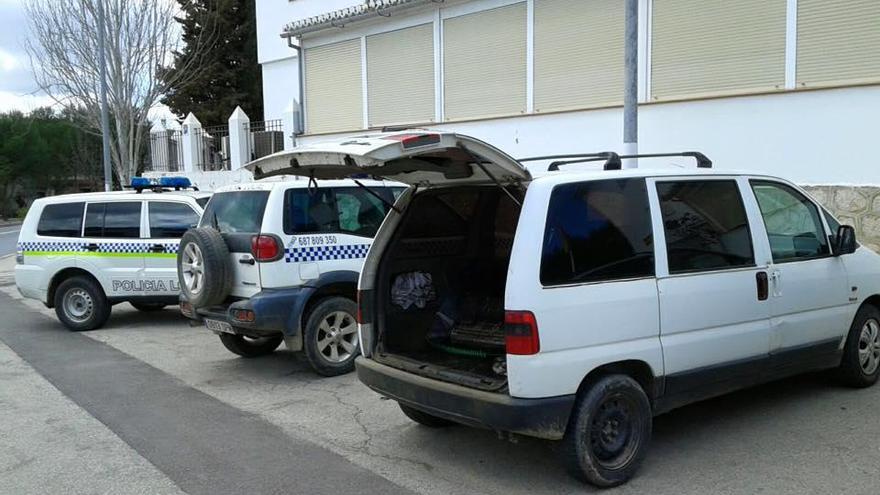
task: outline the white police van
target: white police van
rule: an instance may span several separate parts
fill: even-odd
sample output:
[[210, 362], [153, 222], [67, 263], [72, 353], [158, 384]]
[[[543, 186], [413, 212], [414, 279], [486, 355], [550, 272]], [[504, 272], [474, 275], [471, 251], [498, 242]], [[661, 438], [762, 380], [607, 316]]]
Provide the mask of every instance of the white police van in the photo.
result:
[[181, 293], [180, 312], [217, 334], [227, 350], [244, 357], [254, 357], [272, 353], [284, 340], [292, 351], [302, 351], [313, 368], [320, 374], [330, 376], [352, 371], [358, 351], [356, 327], [356, 286], [360, 269], [376, 231], [404, 187], [399, 184], [365, 179], [332, 181], [282, 180], [273, 179], [224, 187], [217, 190], [206, 208], [199, 227], [188, 232], [182, 237], [178, 259]]
[[112, 305], [126, 301], [141, 311], [153, 311], [177, 302], [179, 291], [175, 260], [179, 241], [184, 232], [197, 223], [210, 194], [193, 189], [186, 178], [168, 177], [155, 181], [135, 177], [130, 191], [72, 194], [37, 199], [30, 208], [20, 231], [15, 279], [19, 292], [26, 297], [40, 300], [48, 307], [54, 307], [59, 320], [72, 331], [89, 330], [101, 327], [109, 317]]
[[699, 168], [621, 169], [621, 157], [613, 153], [560, 157], [550, 166], [595, 160], [606, 162], [603, 170], [549, 172], [535, 177], [519, 161], [477, 139], [449, 132], [414, 131], [350, 137], [274, 154], [248, 165], [257, 178], [280, 173], [329, 178], [364, 173], [410, 184], [376, 235], [359, 278], [359, 332], [363, 356], [355, 361], [360, 380], [375, 391], [398, 402], [404, 414], [422, 425], [437, 427], [457, 423], [563, 441], [564, 459], [573, 475], [600, 486], [616, 486], [633, 476], [647, 451], [654, 415], [743, 387], [807, 371], [830, 369], [848, 386], [873, 386], [880, 374], [880, 256], [855, 242], [854, 228], [841, 225], [804, 191], [787, 181], [761, 174], [714, 170], [706, 157], [694, 152], [674, 154], [696, 158]]

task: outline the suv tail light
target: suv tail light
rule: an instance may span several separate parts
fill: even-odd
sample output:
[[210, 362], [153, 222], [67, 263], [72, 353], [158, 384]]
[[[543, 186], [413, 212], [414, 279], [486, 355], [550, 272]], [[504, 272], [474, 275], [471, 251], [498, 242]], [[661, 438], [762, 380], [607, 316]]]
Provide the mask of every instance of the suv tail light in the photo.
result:
[[261, 262], [270, 262], [275, 261], [281, 258], [283, 254], [283, 250], [280, 239], [273, 235], [263, 234], [259, 234], [251, 237], [251, 253], [256, 261]]
[[536, 354], [540, 351], [540, 346], [537, 323], [534, 314], [529, 311], [506, 311], [504, 324], [505, 336], [505, 344], [507, 354], [520, 355], [531, 355]]

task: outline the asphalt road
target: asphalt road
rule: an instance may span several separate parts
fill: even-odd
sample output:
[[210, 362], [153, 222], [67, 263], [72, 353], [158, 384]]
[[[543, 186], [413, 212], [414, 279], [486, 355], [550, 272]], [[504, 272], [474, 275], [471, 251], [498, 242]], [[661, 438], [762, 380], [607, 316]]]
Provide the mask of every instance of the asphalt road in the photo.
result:
[[[524, 438], [513, 444], [489, 432], [461, 427], [433, 430], [413, 424], [395, 406], [360, 385], [353, 375], [326, 379], [315, 376], [304, 363], [286, 349], [261, 359], [241, 359], [226, 351], [215, 336], [200, 328], [188, 328], [172, 309], [148, 315], [117, 305], [106, 329], [78, 334], [67, 333], [40, 304], [18, 299], [0, 265], [0, 407], [6, 419], [0, 423], [0, 476], [4, 492], [229, 493], [346, 493], [502, 494], [585, 493], [593, 490], [570, 479], [559, 464], [557, 443]], [[875, 494], [880, 492], [880, 423], [877, 419], [880, 389], [852, 390], [839, 387], [825, 375], [815, 373], [693, 405], [656, 418], [652, 449], [640, 474], [627, 485], [604, 493], [643, 494], [823, 494], [828, 493]]]
[[15, 225], [11, 226], [0, 226], [0, 256], [4, 256], [9, 254], [13, 254], [16, 252], [19, 230], [20, 232], [20, 225]]

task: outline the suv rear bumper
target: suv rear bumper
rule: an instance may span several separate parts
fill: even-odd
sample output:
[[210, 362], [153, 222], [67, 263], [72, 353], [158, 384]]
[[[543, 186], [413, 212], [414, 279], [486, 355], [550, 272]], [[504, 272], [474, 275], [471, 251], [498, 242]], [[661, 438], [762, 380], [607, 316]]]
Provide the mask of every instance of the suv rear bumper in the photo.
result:
[[363, 357], [357, 357], [356, 364], [358, 378], [367, 386], [382, 395], [404, 404], [442, 418], [469, 425], [541, 438], [557, 440], [563, 437], [575, 400], [575, 395], [535, 399], [514, 398], [505, 394], [481, 391], [412, 374]]
[[[316, 289], [309, 287], [296, 287], [280, 289], [266, 289], [248, 298], [227, 304], [195, 309], [190, 312], [185, 309], [188, 305], [181, 305], [181, 312], [187, 317], [196, 321], [202, 322], [206, 319], [211, 319], [227, 322], [232, 326], [236, 333], [254, 337], [271, 336], [281, 334], [289, 336], [296, 335], [299, 330], [301, 316], [307, 301]], [[253, 311], [255, 318], [252, 322], [240, 321], [232, 317], [233, 310], [248, 310]], [[181, 293], [180, 302], [186, 303], [186, 298]]]

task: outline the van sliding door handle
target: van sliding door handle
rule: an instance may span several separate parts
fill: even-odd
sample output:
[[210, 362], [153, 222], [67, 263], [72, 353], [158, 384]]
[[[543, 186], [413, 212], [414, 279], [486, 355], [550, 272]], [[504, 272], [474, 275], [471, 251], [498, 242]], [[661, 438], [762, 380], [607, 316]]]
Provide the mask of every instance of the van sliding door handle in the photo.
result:
[[764, 271], [756, 273], [757, 295], [759, 301], [764, 301], [768, 299], [769, 295], [769, 283], [768, 274]]
[[248, 257], [244, 257], [239, 259], [239, 263], [241, 264], [245, 264], [254, 265], [255, 263], [255, 259], [253, 258]]

